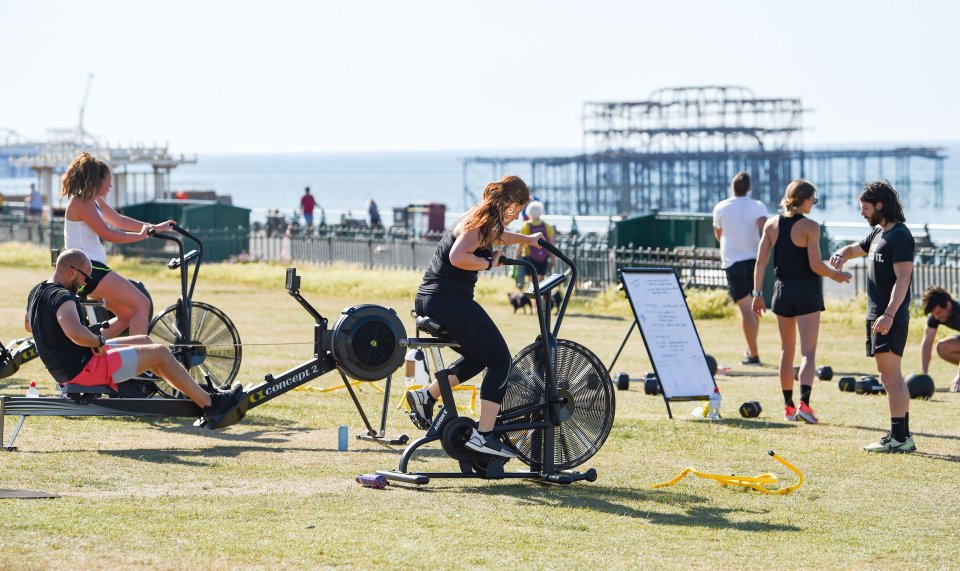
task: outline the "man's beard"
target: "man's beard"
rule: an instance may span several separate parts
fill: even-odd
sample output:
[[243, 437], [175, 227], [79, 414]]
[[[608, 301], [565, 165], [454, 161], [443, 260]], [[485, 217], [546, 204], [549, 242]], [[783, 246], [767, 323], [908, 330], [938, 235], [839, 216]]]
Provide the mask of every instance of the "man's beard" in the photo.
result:
[[79, 283], [80, 282], [75, 280], [65, 288], [70, 292], [75, 295], [77, 295], [83, 285]]
[[875, 226], [879, 225], [883, 221], [883, 217], [880, 211], [875, 210], [867, 219], [870, 226]]

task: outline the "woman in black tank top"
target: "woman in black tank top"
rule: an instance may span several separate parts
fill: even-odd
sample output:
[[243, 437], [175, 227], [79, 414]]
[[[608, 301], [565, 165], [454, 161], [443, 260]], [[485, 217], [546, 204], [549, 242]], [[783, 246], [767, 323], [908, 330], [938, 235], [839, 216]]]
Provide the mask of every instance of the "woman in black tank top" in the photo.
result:
[[[802, 421], [817, 425], [818, 420], [809, 404], [816, 366], [815, 356], [819, 330], [820, 312], [824, 310], [822, 287], [822, 275], [844, 284], [852, 278], [851, 274], [835, 270], [823, 262], [820, 251], [820, 225], [805, 217], [818, 201], [817, 192], [813, 185], [799, 178], [788, 185], [781, 203], [784, 214], [771, 218], [765, 225], [759, 247], [754, 277], [753, 308], [759, 317], [766, 309], [761, 290], [767, 263], [772, 249], [776, 280], [770, 309], [776, 315], [781, 339], [781, 356], [779, 366], [779, 376], [785, 404], [785, 418], [790, 421]], [[793, 399], [793, 366], [798, 332], [800, 341], [801, 363], [798, 376], [801, 384], [801, 394], [798, 406]]]
[[[504, 230], [517, 217], [530, 198], [529, 188], [518, 176], [508, 176], [485, 187], [482, 201], [471, 208], [441, 240], [419, 288], [415, 302], [416, 314], [430, 317], [440, 322], [459, 345], [458, 351], [462, 356], [449, 367], [449, 379], [452, 386], [468, 380], [486, 369], [486, 374], [480, 387], [481, 403], [478, 426], [465, 446], [477, 452], [508, 457], [515, 456], [492, 431], [504, 397], [512, 358], [504, 338], [483, 307], [472, 298], [479, 271], [491, 269], [499, 264], [501, 252], [495, 248], [502, 245], [535, 244], [543, 235], [538, 233], [528, 236]], [[414, 422], [418, 427], [430, 424], [434, 404], [440, 395], [439, 386], [434, 382], [428, 387], [407, 393], [407, 399], [416, 418]]]

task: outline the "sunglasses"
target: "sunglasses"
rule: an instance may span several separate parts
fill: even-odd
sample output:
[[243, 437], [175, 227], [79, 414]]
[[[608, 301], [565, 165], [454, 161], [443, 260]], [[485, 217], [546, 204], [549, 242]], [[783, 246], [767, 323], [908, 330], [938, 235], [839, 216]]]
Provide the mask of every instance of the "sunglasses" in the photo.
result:
[[91, 280], [92, 278], [91, 276], [83, 271], [77, 267], [70, 264], [70, 268], [80, 273], [84, 278], [85, 283]]

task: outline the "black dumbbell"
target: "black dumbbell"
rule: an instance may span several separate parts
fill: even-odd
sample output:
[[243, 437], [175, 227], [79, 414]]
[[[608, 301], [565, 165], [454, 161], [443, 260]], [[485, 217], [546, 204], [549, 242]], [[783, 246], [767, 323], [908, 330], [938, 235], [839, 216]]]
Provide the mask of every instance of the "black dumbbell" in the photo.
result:
[[713, 356], [709, 355], [705, 355], [706, 360], [711, 376], [716, 376], [718, 369], [718, 365], [717, 361]]
[[882, 384], [876, 376], [863, 376], [856, 382], [855, 392], [858, 394], [885, 394], [885, 389]]
[[655, 373], [650, 372], [645, 375], [644, 380], [644, 390], [645, 394], [650, 395], [656, 395], [660, 394], [660, 384], [658, 379]]
[[821, 380], [828, 381], [833, 379], [834, 373], [832, 367], [828, 366], [824, 366], [817, 369], [817, 378]]
[[742, 417], [747, 418], [753, 418], [758, 416], [762, 411], [762, 407], [758, 401], [748, 401], [741, 404], [739, 408], [739, 411]]
[[839, 379], [838, 385], [841, 392], [855, 392], [856, 388], [856, 379], [851, 376], [844, 376]]
[[618, 372], [616, 376], [615, 382], [617, 390], [629, 390], [630, 379], [628, 373], [622, 372]]

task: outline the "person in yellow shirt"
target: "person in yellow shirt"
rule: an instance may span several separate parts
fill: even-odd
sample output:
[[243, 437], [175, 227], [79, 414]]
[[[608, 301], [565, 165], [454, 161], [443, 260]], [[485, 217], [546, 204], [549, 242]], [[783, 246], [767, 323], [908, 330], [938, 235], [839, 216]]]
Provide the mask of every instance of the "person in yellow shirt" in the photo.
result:
[[[554, 228], [541, 219], [544, 209], [543, 202], [534, 200], [526, 207], [526, 214], [530, 217], [522, 226], [519, 233], [528, 236], [539, 232], [553, 245], [555, 241], [555, 233]], [[536, 269], [537, 274], [536, 278], [539, 282], [553, 268], [554, 256], [544, 248], [532, 245], [521, 245], [517, 248], [515, 256], [532, 262]], [[522, 269], [529, 274], [529, 268]]]

